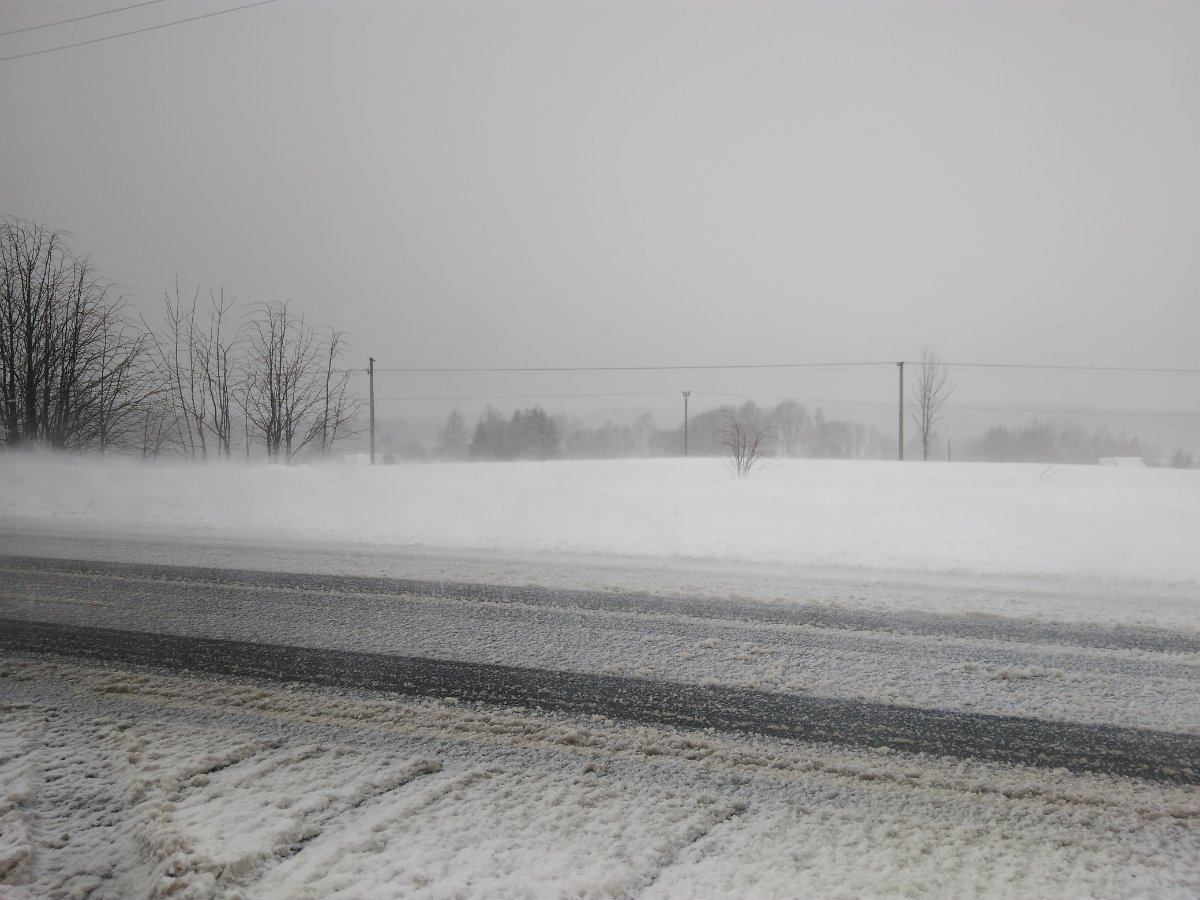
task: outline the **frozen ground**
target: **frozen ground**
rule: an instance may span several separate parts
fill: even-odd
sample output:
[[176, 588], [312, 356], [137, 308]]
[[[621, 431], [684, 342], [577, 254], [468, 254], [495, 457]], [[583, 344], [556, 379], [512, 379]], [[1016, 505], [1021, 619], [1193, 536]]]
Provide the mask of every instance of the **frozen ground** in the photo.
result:
[[1195, 790], [1128, 780], [698, 732], [689, 733], [496, 708], [132, 672], [11, 655], [1, 658], [0, 782], [7, 798], [0, 808], [0, 895], [11, 898], [168, 896], [233, 898], [518, 896], [641, 897], [1194, 897], [1200, 889], [1200, 799]]

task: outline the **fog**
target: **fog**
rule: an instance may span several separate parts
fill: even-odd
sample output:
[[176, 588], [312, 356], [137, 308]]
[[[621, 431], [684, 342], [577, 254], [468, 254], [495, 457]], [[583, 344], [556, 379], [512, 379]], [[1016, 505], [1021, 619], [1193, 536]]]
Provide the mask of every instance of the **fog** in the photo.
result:
[[[245, 303], [288, 298], [314, 321], [350, 332], [354, 367], [403, 368], [637, 366], [882, 362], [867, 368], [595, 373], [381, 374], [377, 387], [384, 415], [440, 417], [453, 404], [478, 409], [486, 400], [419, 402], [394, 398], [489, 398], [509, 409], [536, 395], [557, 411], [671, 415], [682, 389], [747, 398], [798, 397], [865, 420], [894, 421], [895, 360], [916, 359], [927, 345], [952, 362], [1198, 369], [1200, 201], [1200, 8], [1189, 2], [919, 2], [689, 3], [637, 2], [278, 2], [100, 43], [1, 61], [0, 211], [64, 228], [152, 321], [177, 275], [187, 290], [222, 286]], [[955, 371], [960, 406], [1196, 412], [1200, 377], [979, 369]], [[9, 57], [229, 8], [205, 1], [160, 4], [0, 38], [0, 56]], [[95, 2], [13, 0], [0, 9], [0, 32], [108, 9]], [[1165, 419], [1184, 441], [1200, 427], [1195, 416]], [[600, 393], [643, 397], [555, 397]]]

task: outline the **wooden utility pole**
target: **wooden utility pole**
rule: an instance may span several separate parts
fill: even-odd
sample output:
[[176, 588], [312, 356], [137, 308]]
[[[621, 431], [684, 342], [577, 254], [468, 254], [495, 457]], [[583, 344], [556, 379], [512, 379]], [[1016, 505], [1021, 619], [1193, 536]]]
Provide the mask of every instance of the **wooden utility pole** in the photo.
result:
[[372, 356], [369, 360], [368, 376], [369, 374], [369, 432], [370, 454], [370, 465], [375, 466], [375, 410], [374, 387], [374, 359]]
[[688, 399], [690, 396], [691, 390], [682, 391], [684, 400], [684, 454], [685, 458], [688, 457]]
[[904, 367], [905, 363], [902, 361], [897, 363], [899, 371], [899, 403], [898, 434], [899, 438], [898, 449], [898, 460], [904, 461]]

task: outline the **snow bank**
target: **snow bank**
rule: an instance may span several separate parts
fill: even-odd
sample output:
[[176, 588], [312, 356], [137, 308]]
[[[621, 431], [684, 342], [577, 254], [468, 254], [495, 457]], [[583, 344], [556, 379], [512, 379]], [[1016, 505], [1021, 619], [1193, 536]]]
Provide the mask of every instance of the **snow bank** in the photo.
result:
[[411, 465], [386, 467], [157, 464], [5, 455], [0, 461], [0, 522], [32, 526], [97, 529], [134, 535], [308, 542], [329, 545], [417, 546], [529, 553], [613, 554], [649, 558], [689, 558], [778, 563], [795, 566], [1133, 579], [1200, 584], [1200, 472], [1106, 467], [793, 460], [777, 462], [746, 480], [737, 480], [715, 459]]

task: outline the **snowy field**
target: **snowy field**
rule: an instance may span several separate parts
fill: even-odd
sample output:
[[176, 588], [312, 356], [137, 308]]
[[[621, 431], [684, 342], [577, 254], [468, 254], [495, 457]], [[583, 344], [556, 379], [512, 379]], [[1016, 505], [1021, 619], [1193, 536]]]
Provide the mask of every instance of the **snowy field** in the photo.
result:
[[731, 477], [719, 459], [413, 465], [369, 468], [348, 466], [140, 465], [127, 461], [57, 460], [10, 456], [0, 460], [0, 525], [15, 546], [21, 533], [60, 533], [68, 538], [63, 554], [81, 551], [78, 538], [121, 535], [180, 543], [177, 562], [311, 571], [349, 567], [354, 573], [465, 580], [867, 606], [1195, 627], [1200, 577], [1200, 472], [1102, 467], [790, 460], [773, 463], [743, 482]]

